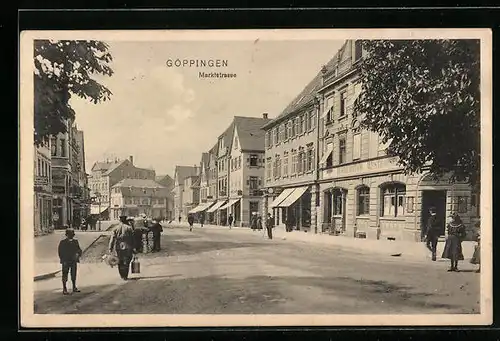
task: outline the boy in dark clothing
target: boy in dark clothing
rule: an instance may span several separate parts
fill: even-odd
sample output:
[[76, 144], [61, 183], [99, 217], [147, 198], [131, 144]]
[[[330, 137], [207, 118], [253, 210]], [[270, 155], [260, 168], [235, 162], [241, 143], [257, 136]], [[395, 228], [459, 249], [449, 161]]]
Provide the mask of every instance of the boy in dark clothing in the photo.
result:
[[66, 284], [68, 279], [68, 273], [71, 272], [71, 277], [73, 292], [80, 292], [76, 285], [77, 269], [77, 264], [82, 254], [82, 251], [80, 247], [77, 239], [74, 239], [75, 233], [71, 227], [66, 230], [66, 238], [60, 241], [58, 248], [58, 253], [60, 261], [62, 265], [62, 272], [63, 294], [69, 295]]
[[188, 222], [190, 227], [190, 231], [192, 231], [194, 220], [194, 218], [192, 214], [191, 213], [188, 217]]
[[430, 215], [427, 222], [426, 244], [427, 248], [431, 251], [432, 255], [432, 260], [436, 262], [436, 252], [438, 240], [439, 239], [441, 223], [438, 218], [436, 213], [436, 209], [432, 206], [429, 211]]
[[161, 225], [158, 221], [154, 220], [153, 219], [151, 229], [153, 233], [153, 246], [152, 251], [155, 252], [159, 252], [161, 249], [160, 243], [161, 241], [161, 233], [163, 229]]

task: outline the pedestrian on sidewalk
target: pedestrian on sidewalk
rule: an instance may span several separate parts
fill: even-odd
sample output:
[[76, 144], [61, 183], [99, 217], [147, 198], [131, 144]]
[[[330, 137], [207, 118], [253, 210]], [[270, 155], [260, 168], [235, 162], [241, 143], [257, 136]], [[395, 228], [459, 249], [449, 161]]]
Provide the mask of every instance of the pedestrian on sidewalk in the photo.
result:
[[161, 234], [163, 231], [163, 229], [161, 225], [157, 220], [153, 220], [151, 229], [153, 233], [153, 245], [152, 252], [159, 252], [161, 249], [160, 243], [161, 241]]
[[257, 230], [263, 230], [262, 218], [259, 213], [257, 216]]
[[475, 237], [477, 243], [474, 248], [474, 252], [472, 257], [470, 261], [471, 264], [477, 264], [478, 266], [478, 270], [477, 268], [476, 273], [480, 273], [480, 238], [481, 240], [480, 231], [480, 224], [478, 221], [475, 225], [476, 232], [475, 230], [476, 239]]
[[121, 279], [127, 280], [128, 278], [130, 263], [132, 260], [133, 254], [136, 250], [135, 251], [133, 247], [134, 243], [134, 237], [133, 230], [131, 226], [127, 224], [127, 216], [123, 215], [120, 218], [120, 222], [117, 227], [113, 230], [109, 245], [109, 252], [111, 253], [116, 252], [118, 259], [118, 269]]
[[442, 256], [442, 258], [450, 259], [451, 265], [450, 269], [447, 271], [454, 272], [458, 272], [458, 261], [465, 259], [462, 252], [462, 246], [461, 244], [466, 235], [466, 231], [461, 219], [459, 215], [456, 212], [453, 216], [453, 222], [449, 223], [447, 227], [448, 234]]
[[272, 239], [272, 230], [274, 227], [274, 219], [271, 214], [272, 213], [268, 213], [267, 219], [266, 222], [266, 227], [269, 240], [270, 239]]
[[77, 287], [76, 283], [77, 275], [77, 264], [82, 254], [82, 250], [81, 249], [78, 241], [75, 237], [75, 231], [71, 228], [67, 228], [65, 234], [66, 238], [60, 241], [58, 248], [58, 253], [61, 265], [62, 265], [62, 273], [63, 295], [69, 295], [66, 284], [68, 279], [68, 273], [71, 271], [72, 291], [76, 293], [81, 291]]
[[181, 217], [179, 214], [178, 221], [180, 225], [181, 222]]
[[256, 231], [257, 227], [257, 216], [256, 212], [254, 212], [252, 213], [251, 222], [251, 227], [252, 231]]
[[194, 218], [192, 214], [189, 214], [188, 217], [188, 223], [190, 227], [190, 231], [192, 231], [193, 228]]
[[230, 212], [228, 219], [228, 224], [230, 229], [232, 228], [233, 220], [232, 212], [231, 214]]
[[426, 231], [426, 246], [432, 254], [432, 261], [436, 261], [437, 244], [441, 230], [442, 223], [437, 216], [435, 207], [431, 207], [429, 210], [430, 215], [427, 222]]
[[295, 220], [293, 214], [290, 213], [290, 212], [286, 212], [288, 213], [285, 222], [286, 232], [292, 232], [293, 227], [295, 224]]
[[203, 211], [201, 214], [200, 212], [200, 226], [203, 227], [205, 219], [205, 215]]

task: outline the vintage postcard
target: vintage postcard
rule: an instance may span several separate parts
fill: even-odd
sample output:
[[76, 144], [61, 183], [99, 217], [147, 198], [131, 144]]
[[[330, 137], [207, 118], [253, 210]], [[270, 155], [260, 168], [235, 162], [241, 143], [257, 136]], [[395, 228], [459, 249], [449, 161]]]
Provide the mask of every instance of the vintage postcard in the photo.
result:
[[482, 325], [492, 324], [492, 33], [486, 29], [320, 29], [286, 30], [30, 31], [20, 32], [20, 236], [20, 302], [22, 327], [43, 328], [211, 326], [353, 326]]

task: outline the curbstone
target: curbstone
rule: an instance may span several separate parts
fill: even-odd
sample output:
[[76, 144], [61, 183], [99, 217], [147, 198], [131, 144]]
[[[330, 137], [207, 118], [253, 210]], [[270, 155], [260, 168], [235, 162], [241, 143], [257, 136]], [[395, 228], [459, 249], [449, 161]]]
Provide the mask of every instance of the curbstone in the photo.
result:
[[[34, 276], [34, 281], [38, 281], [56, 277], [62, 270], [60, 269], [58, 270]], [[101, 233], [87, 246], [82, 250], [82, 255], [89, 249], [102, 237], [108, 235], [106, 234], [102, 234], [102, 232], [107, 232], [117, 225], [118, 224], [112, 224], [111, 226], [104, 231], [101, 231]]]

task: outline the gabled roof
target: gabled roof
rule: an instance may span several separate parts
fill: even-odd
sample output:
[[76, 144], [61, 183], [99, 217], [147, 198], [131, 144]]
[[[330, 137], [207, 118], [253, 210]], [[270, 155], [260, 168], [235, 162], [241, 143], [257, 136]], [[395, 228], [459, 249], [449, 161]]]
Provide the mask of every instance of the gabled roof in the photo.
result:
[[196, 170], [194, 166], [176, 166], [175, 171], [175, 176], [178, 183], [183, 184], [185, 178], [191, 176], [196, 175]]
[[137, 179], [125, 178], [127, 179], [123, 179], [113, 186], [112, 185], [113, 188], [120, 187], [131, 187], [150, 188], [166, 188], [155, 181], [148, 179]]
[[[320, 70], [316, 75], [306, 86], [287, 106], [277, 117], [270, 122], [265, 124], [262, 129], [268, 128], [272, 126], [280, 121], [285, 117], [298, 111], [303, 108], [309, 104], [313, 101], [318, 90], [322, 87], [323, 83], [322, 79], [323, 77], [323, 72]], [[347, 40], [343, 45], [337, 52], [328, 62], [324, 67], [328, 71], [332, 70], [340, 62], [340, 58], [347, 45]]]
[[130, 161], [127, 159], [123, 160], [118, 160], [118, 162], [113, 162], [112, 164], [105, 172], [106, 175], [110, 174], [112, 172], [121, 165]]
[[167, 175], [160, 175], [155, 177], [155, 181], [161, 185], [167, 188], [173, 188], [174, 184], [174, 181], [171, 176]]
[[95, 162], [91, 170], [92, 171], [106, 171], [111, 167], [114, 162]]
[[264, 125], [273, 120], [260, 117], [249, 117], [235, 116], [234, 119], [235, 126], [237, 130], [239, 141], [239, 148], [243, 150], [256, 150], [256, 151], [265, 149], [265, 138], [264, 140], [265, 132], [260, 128]]

